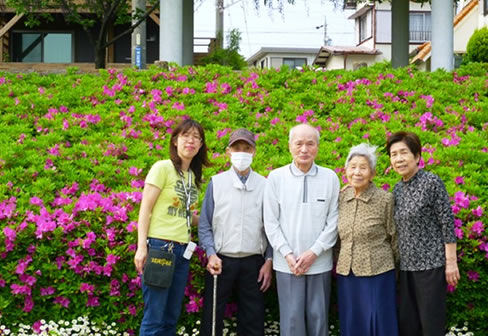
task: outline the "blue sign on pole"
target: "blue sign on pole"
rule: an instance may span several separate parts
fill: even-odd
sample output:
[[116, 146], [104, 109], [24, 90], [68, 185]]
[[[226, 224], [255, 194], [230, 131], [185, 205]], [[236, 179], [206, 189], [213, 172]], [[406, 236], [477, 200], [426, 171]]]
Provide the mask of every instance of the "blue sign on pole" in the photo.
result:
[[136, 46], [135, 51], [135, 64], [138, 69], [141, 69], [141, 46]]

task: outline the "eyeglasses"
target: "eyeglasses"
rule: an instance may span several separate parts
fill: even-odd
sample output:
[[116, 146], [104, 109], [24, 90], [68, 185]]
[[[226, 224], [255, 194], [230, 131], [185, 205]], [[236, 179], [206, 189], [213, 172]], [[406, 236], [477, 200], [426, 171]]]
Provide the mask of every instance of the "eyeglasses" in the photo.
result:
[[188, 141], [191, 139], [192, 140], [196, 142], [201, 142], [202, 140], [202, 139], [199, 134], [193, 134], [183, 133], [179, 135], [183, 140]]

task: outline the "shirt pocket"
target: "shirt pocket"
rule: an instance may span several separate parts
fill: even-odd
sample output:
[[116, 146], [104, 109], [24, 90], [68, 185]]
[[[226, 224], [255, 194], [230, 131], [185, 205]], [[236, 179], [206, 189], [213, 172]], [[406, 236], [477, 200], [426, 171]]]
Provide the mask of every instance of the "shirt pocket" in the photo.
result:
[[312, 218], [312, 222], [314, 223], [314, 227], [319, 227], [319, 229], [322, 229], [326, 222], [326, 217], [328, 205], [328, 200], [324, 198], [314, 198], [310, 203]]

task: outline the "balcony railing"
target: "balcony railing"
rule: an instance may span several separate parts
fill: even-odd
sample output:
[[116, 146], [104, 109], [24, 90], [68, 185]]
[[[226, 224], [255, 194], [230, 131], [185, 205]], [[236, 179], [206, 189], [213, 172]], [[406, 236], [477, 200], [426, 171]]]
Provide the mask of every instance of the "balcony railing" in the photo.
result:
[[410, 42], [422, 42], [431, 41], [431, 31], [410, 31], [409, 34], [409, 38]]

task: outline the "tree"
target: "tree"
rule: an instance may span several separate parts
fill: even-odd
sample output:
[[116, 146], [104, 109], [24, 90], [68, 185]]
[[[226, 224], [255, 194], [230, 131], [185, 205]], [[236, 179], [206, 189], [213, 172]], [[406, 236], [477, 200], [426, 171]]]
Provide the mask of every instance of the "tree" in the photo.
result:
[[[106, 48], [114, 43], [123, 36], [129, 34], [153, 12], [159, 5], [159, 0], [148, 0], [152, 7], [144, 12], [139, 10], [133, 13], [131, 11], [131, 2], [126, 0], [80, 0], [76, 1], [72, 0], [6, 0], [6, 5], [14, 9], [19, 13], [23, 13], [27, 16], [26, 25], [32, 27], [40, 24], [41, 20], [52, 20], [52, 15], [48, 12], [54, 9], [60, 10], [66, 22], [77, 24], [81, 25], [83, 29], [87, 34], [90, 43], [94, 46], [95, 54], [95, 68], [105, 68], [106, 64], [105, 60], [106, 52]], [[108, 28], [113, 25], [131, 23], [132, 15], [138, 20], [126, 30], [109, 40], [108, 37]]]
[[241, 34], [238, 29], [232, 29], [226, 38], [229, 42], [229, 46], [226, 48], [218, 48], [214, 50], [211, 54], [203, 58], [202, 60], [204, 64], [219, 64], [232, 67], [233, 70], [240, 70], [247, 66], [247, 64], [243, 56], [239, 54], [239, 46], [241, 38]]
[[488, 62], [488, 27], [484, 27], [475, 31], [469, 40], [467, 46], [467, 52], [465, 58], [465, 62]]

